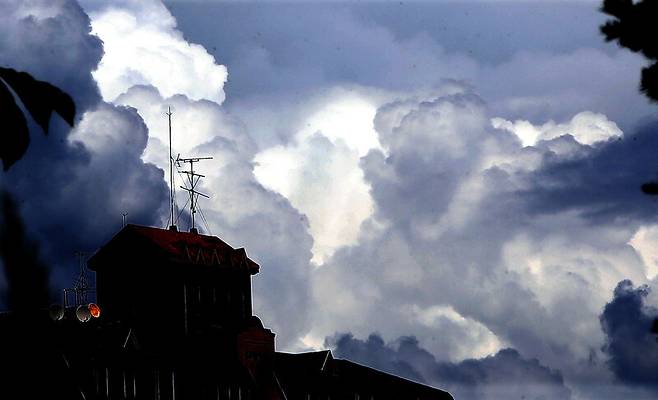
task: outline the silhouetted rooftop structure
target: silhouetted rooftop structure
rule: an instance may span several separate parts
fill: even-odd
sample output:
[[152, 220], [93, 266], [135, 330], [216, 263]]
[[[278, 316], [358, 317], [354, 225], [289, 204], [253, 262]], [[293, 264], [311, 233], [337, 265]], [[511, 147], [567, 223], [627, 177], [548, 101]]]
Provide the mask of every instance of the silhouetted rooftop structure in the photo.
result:
[[88, 267], [96, 272], [96, 292], [101, 314], [80, 323], [74, 308], [60, 314], [43, 310], [32, 314], [7, 313], [0, 316], [0, 344], [3, 356], [3, 369], [0, 374], [5, 382], [0, 388], [0, 397], [4, 400], [16, 391], [18, 398], [122, 399], [177, 400], [225, 399], [229, 400], [266, 399], [279, 400], [342, 399], [408, 399], [419, 400], [452, 399], [448, 393], [345, 360], [334, 359], [330, 351], [291, 354], [275, 352], [275, 335], [252, 313], [251, 294], [251, 276], [259, 273], [259, 267], [242, 248], [235, 249], [217, 237], [132, 225], [127, 225], [89, 259]]

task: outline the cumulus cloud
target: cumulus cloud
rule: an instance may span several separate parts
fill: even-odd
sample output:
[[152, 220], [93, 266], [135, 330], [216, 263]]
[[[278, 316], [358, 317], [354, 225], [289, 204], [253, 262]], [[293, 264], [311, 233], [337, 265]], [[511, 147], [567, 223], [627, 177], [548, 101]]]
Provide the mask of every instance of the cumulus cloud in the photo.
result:
[[493, 355], [479, 359], [469, 359], [456, 363], [437, 361], [432, 354], [420, 346], [417, 339], [413, 337], [401, 337], [390, 343], [386, 344], [382, 338], [376, 334], [372, 334], [365, 340], [359, 340], [348, 334], [338, 334], [328, 340], [327, 344], [333, 347], [335, 356], [348, 359], [391, 373], [424, 383], [435, 385], [449, 391], [457, 399], [491, 399], [514, 398], [537, 399], [572, 399], [571, 391], [565, 384], [561, 373], [545, 366], [535, 359], [524, 359], [515, 349], [505, 348]]
[[[174, 156], [188, 157], [207, 156], [213, 159], [195, 166], [205, 177], [197, 189], [212, 196], [210, 200], [201, 202], [196, 226], [203, 232], [218, 235], [233, 245], [247, 247], [250, 256], [264, 266], [254, 282], [254, 309], [277, 334], [277, 344], [283, 348], [295, 346], [298, 333], [307, 330], [308, 281], [310, 252], [313, 241], [308, 232], [308, 221], [284, 198], [261, 185], [254, 176], [252, 159], [259, 149], [242, 121], [220, 106], [224, 99], [223, 86], [227, 77], [226, 68], [216, 63], [203, 47], [187, 42], [176, 28], [176, 21], [161, 2], [115, 1], [110, 4], [90, 2], [85, 4], [92, 18], [93, 32], [103, 40], [105, 52], [94, 75], [104, 97], [123, 109], [135, 111], [148, 127], [148, 137], [140, 154], [141, 160], [167, 171], [169, 167], [169, 140], [166, 111], [172, 109], [172, 145]], [[187, 230], [189, 221], [185, 207], [186, 193], [178, 190], [183, 178], [175, 173], [175, 188], [177, 207], [174, 223]], [[120, 141], [118, 135], [113, 138], [97, 138], [92, 135], [83, 140], [91, 149], [104, 147], [107, 141]]]
[[147, 224], [158, 224], [167, 193], [162, 170], [141, 161], [141, 154], [146, 145], [148, 131], [135, 110], [103, 103], [91, 74], [102, 54], [101, 42], [91, 34], [90, 21], [78, 4], [72, 1], [60, 0], [53, 2], [3, 2], [0, 47], [1, 58], [10, 62], [7, 66], [31, 73], [38, 79], [53, 83], [72, 95], [78, 112], [75, 128], [71, 131], [59, 118], [52, 118], [48, 136], [34, 135], [27, 153], [2, 179], [3, 186], [16, 201], [28, 234], [39, 246], [42, 257], [52, 269], [51, 280], [55, 288], [70, 284], [76, 266], [74, 251], [93, 251], [121, 227], [121, 212], [128, 212], [132, 221]]
[[650, 199], [639, 190], [642, 184], [656, 176], [655, 156], [651, 150], [656, 140], [656, 121], [650, 121], [645, 123], [629, 134], [625, 134], [623, 140], [613, 140], [601, 145], [592, 147], [575, 146], [578, 150], [559, 155], [549, 147], [556, 141], [541, 143], [537, 147], [551, 150], [543, 156], [541, 167], [527, 173], [525, 177], [529, 184], [524, 191], [526, 205], [531, 212], [537, 214], [545, 214], [568, 209], [579, 213], [593, 222], [608, 223], [617, 218], [616, 222], [640, 223], [649, 224], [655, 221], [655, 208]]
[[[255, 156], [255, 173], [260, 183], [290, 200], [292, 205], [308, 216], [311, 232], [314, 238], [313, 261], [319, 266], [341, 247], [357, 244], [361, 230], [361, 224], [374, 212], [374, 204], [360, 164], [362, 158], [371, 150], [386, 152], [375, 129], [375, 115], [378, 107], [396, 98], [400, 93], [357, 86], [335, 87], [330, 91], [310, 97], [301, 114], [290, 128], [294, 133], [285, 143], [267, 147]], [[463, 92], [466, 86], [460, 82], [444, 80], [432, 90], [433, 94], [442, 93], [446, 94]], [[417, 90], [404, 96], [421, 98], [427, 94], [427, 90]]]
[[[44, 258], [66, 264], [75, 249], [93, 249], [120, 226], [122, 212], [127, 211], [131, 222], [162, 226], [167, 190], [163, 177], [168, 164], [166, 107], [173, 108], [174, 154], [215, 157], [200, 167], [207, 178], [200, 189], [213, 197], [200, 205], [208, 222], [200, 227], [246, 249], [264, 268], [254, 281], [255, 309], [278, 334], [280, 348], [290, 349], [301, 344], [321, 346], [325, 337], [346, 331], [363, 338], [376, 331], [382, 335], [365, 341], [343, 336], [343, 347], [379, 366], [471, 396], [495, 396], [514, 390], [537, 396], [568, 398], [565, 382], [579, 397], [591, 397], [632, 352], [615, 344], [636, 328], [619, 329], [616, 305], [597, 319], [610, 291], [624, 278], [646, 283], [650, 235], [641, 230], [656, 224], [654, 204], [641, 194], [638, 186], [655, 175], [656, 123], [650, 122], [637, 130], [625, 128], [642, 113], [632, 85], [619, 78], [638, 60], [618, 53], [587, 49], [560, 55], [527, 52], [487, 67], [462, 54], [449, 54], [429, 36], [413, 35], [401, 40], [381, 26], [362, 24], [347, 12], [312, 17], [290, 26], [301, 37], [311, 26], [316, 34], [307, 36], [315, 50], [300, 61], [305, 45], [274, 34], [262, 40], [282, 43], [282, 47], [246, 46], [234, 66], [247, 94], [259, 91], [264, 79], [271, 83], [269, 96], [240, 98], [228, 109], [221, 105], [226, 72], [206, 51], [185, 41], [168, 11], [160, 3], [124, 1], [91, 5], [94, 27], [107, 49], [95, 76], [108, 103], [103, 102], [91, 74], [103, 54], [100, 40], [90, 34], [89, 20], [75, 2], [60, 0], [52, 3], [4, 2], [0, 16], [0, 56], [25, 70], [72, 93], [81, 111], [75, 128], [70, 134], [62, 122], [54, 118], [49, 137], [37, 137], [25, 158], [2, 181], [20, 205], [29, 233], [39, 240]], [[487, 102], [465, 84], [455, 82], [435, 89], [443, 76], [474, 77]], [[611, 304], [637, 295], [637, 290], [624, 286]], [[618, 104], [627, 104], [632, 116], [620, 124]], [[617, 97], [609, 96], [611, 85], [626, 86]], [[362, 85], [332, 92], [327, 87], [346, 87], [344, 80]], [[321, 61], [322, 68], [309, 66], [307, 60]], [[323, 266], [310, 268], [311, 255]], [[54, 48], [59, 57], [42, 57]], [[523, 121], [560, 121], [535, 125]], [[147, 39], [158, 45], [142, 46]], [[619, 382], [634, 382], [630, 375]]]
[[72, 96], [76, 104], [79, 113], [99, 101], [98, 90], [91, 73], [103, 53], [102, 44], [97, 37], [90, 35], [89, 18], [76, 2], [67, 0], [57, 0], [50, 2], [31, 1], [27, 2], [7, 1], [0, 4], [2, 19], [2, 35], [0, 35], [0, 58], [3, 66], [27, 72], [39, 80], [46, 80]]
[[153, 85], [166, 97], [183, 94], [194, 100], [207, 99], [221, 104], [225, 97], [223, 87], [228, 77], [226, 67], [216, 63], [214, 58], [202, 46], [187, 42], [176, 28], [176, 20], [162, 3], [156, 0], [143, 1], [131, 0], [122, 0], [102, 5], [90, 3], [93, 33], [103, 38], [104, 56], [94, 72], [94, 76], [106, 101], [112, 101], [131, 87], [137, 85]]
[[[496, 7], [460, 5], [438, 5], [433, 2], [407, 4], [370, 2], [349, 4], [236, 4], [228, 5], [170, 4], [186, 36], [210, 49], [231, 68], [231, 85], [226, 90], [235, 94], [230, 101], [249, 124], [251, 119], [262, 118], [260, 107], [254, 111], [254, 102], [265, 102], [276, 109], [281, 102], [304, 103], [310, 93], [347, 83], [404, 91], [433, 86], [445, 78], [465, 79], [472, 83], [494, 110], [493, 115], [511, 120], [564, 121], [583, 109], [605, 114], [623, 129], [632, 129], [639, 119], [652, 114], [650, 104], [637, 91], [637, 72], [645, 63], [641, 56], [606, 45], [597, 32], [602, 16], [595, 7], [576, 7], [565, 4], [517, 4], [507, 8], [504, 15], [495, 11]], [[561, 29], [541, 29], [545, 26], [561, 27]], [[212, 33], [204, 27], [213, 25]]]
[[[495, 65], [480, 65], [467, 55], [451, 54], [426, 35], [399, 38], [377, 25], [362, 25], [347, 12], [311, 17], [293, 25], [293, 33], [311, 42], [309, 52], [301, 41], [287, 41], [281, 32], [258, 32], [233, 57], [234, 76], [247, 96], [237, 99], [230, 112], [190, 95], [170, 97], [159, 82], [129, 89], [116, 102], [135, 106], [153, 132], [144, 158], [166, 166], [164, 105], [171, 103], [186, 135], [175, 147], [194, 154], [215, 156], [220, 167], [212, 167], [204, 187], [215, 194], [205, 210], [212, 230], [247, 248], [263, 266], [263, 275], [254, 280], [257, 308], [289, 346], [299, 334], [307, 345], [320, 346], [326, 336], [349, 331], [362, 338], [377, 330], [390, 343], [412, 332], [429, 360], [444, 365], [440, 375], [470, 382], [483, 375], [498, 380], [497, 368], [511, 375], [529, 373], [538, 395], [568, 397], [558, 369], [574, 392], [584, 398], [610, 377], [598, 316], [607, 299], [605, 294], [626, 277], [646, 282], [644, 262], [628, 243], [640, 227], [654, 222], [651, 205], [637, 189], [642, 182], [654, 175], [652, 123], [639, 130], [626, 129], [646, 108], [623, 78], [638, 61], [633, 56], [593, 49], [573, 50], [565, 54], [531, 51], [520, 53]], [[387, 90], [388, 97], [351, 102], [329, 96], [309, 106], [307, 96], [341, 84], [344, 80]], [[487, 102], [463, 85], [454, 90], [418, 93], [417, 86], [432, 87], [444, 76], [468, 78], [478, 86]], [[497, 387], [475, 385], [471, 396], [519, 390], [515, 381]], [[320, 253], [323, 267], [308, 272], [311, 244], [315, 258]], [[409, 373], [429, 380], [416, 360], [407, 363]], [[308, 235], [305, 217], [292, 207], [307, 215], [315, 244]], [[337, 225], [330, 219], [337, 214], [349, 217]], [[559, 121], [530, 126], [521, 121]], [[491, 116], [499, 116], [498, 130], [491, 125]], [[216, 121], [210, 126], [198, 125], [201, 120]], [[254, 178], [253, 156], [258, 163]]]
[[369, 187], [364, 181], [363, 173], [359, 166], [359, 157], [357, 152], [348, 148], [343, 142], [335, 144], [319, 133], [289, 147], [277, 146], [260, 153], [255, 160], [257, 167], [255, 172], [259, 182], [289, 199], [292, 205], [308, 217], [311, 231], [314, 239], [313, 260], [316, 264], [321, 264], [338, 248], [356, 243], [362, 222], [371, 215], [373, 206], [369, 193]]
[[379, 139], [386, 152], [372, 150], [360, 163], [375, 206], [373, 215], [363, 223], [359, 244], [338, 250], [312, 277], [315, 314], [306, 341], [311, 344], [335, 333], [349, 331], [362, 338], [377, 330], [389, 342], [412, 331], [422, 347], [438, 359], [456, 363], [466, 358], [485, 358], [508, 346], [550, 368], [562, 370], [566, 383], [581, 397], [611, 377], [601, 347], [606, 339], [596, 318], [607, 299], [606, 293], [625, 277], [646, 282], [645, 266], [635, 250], [628, 243], [642, 225], [651, 220], [652, 203], [639, 192], [640, 182], [653, 174], [651, 158], [652, 126], [617, 139], [584, 144], [569, 136], [551, 137], [524, 148], [515, 133], [490, 126], [490, 111], [480, 98], [467, 90], [434, 97], [400, 99], [379, 107], [374, 122]]
[[301, 120], [293, 139], [287, 144], [270, 147], [258, 153], [254, 160], [256, 164], [255, 173], [260, 183], [288, 198], [292, 205], [308, 216], [312, 235], [314, 239], [313, 262], [321, 265], [337, 248], [357, 243], [361, 223], [373, 213], [373, 203], [359, 163], [362, 156], [372, 149], [381, 149], [378, 136], [374, 129], [374, 118], [377, 104], [383, 96], [351, 89], [334, 89], [331, 93], [312, 100], [313, 105], [308, 108], [306, 117]]
[[629, 243], [639, 254], [646, 269], [646, 275], [648, 279], [654, 279], [658, 274], [658, 225], [648, 225], [646, 226], [642, 226], [633, 236], [630, 240]]
[[589, 145], [612, 138], [621, 137], [623, 133], [615, 123], [602, 114], [585, 111], [577, 114], [568, 122], [557, 124], [553, 120], [537, 126], [525, 120], [508, 121], [502, 118], [492, 118], [492, 125], [498, 129], [504, 129], [513, 133], [518, 136], [524, 146], [531, 146], [536, 144], [540, 140], [548, 140], [557, 138], [563, 135], [572, 135], [579, 143]]
[[601, 326], [606, 336], [604, 351], [609, 356], [608, 363], [617, 378], [624, 383], [637, 384], [651, 387], [654, 391], [658, 391], [658, 381], [655, 372], [658, 367], [658, 346], [655, 335], [651, 330], [653, 321], [658, 315], [658, 310], [645, 304], [645, 299], [649, 293], [649, 289], [645, 284], [636, 288], [630, 280], [623, 280], [614, 289], [613, 298], [605, 307], [600, 317]]
[[[375, 120], [380, 139], [390, 155], [386, 157], [380, 152], [371, 153], [362, 160], [367, 180], [373, 185], [371, 193], [377, 204], [375, 215], [366, 225], [362, 234], [362, 245], [338, 251], [325, 267], [314, 274], [314, 292], [318, 308], [324, 311], [313, 320], [314, 336], [321, 337], [331, 333], [330, 329], [355, 331], [361, 334], [367, 334], [364, 330], [376, 329], [391, 335], [410, 326], [420, 330], [418, 318], [410, 318], [411, 306], [427, 309], [446, 303], [440, 289], [431, 300], [423, 299], [423, 288], [433, 291], [442, 286], [430, 278], [433, 270], [440, 274], [440, 269], [431, 268], [431, 256], [406, 236], [416, 236], [427, 242], [432, 242], [442, 233], [431, 226], [441, 224], [440, 217], [450, 206], [448, 200], [457, 189], [462, 167], [466, 168], [477, 156], [477, 146], [472, 145], [486, 134], [486, 119], [481, 101], [471, 94], [441, 97], [432, 101], [402, 101], [382, 107]], [[460, 347], [476, 349], [480, 346], [491, 349], [491, 343], [496, 343], [495, 335], [485, 332], [482, 337], [473, 337], [458, 344], [457, 337], [469, 338], [461, 333], [465, 329], [453, 329], [454, 334], [442, 336], [431, 350], [448, 357], [460, 354]], [[454, 204], [454, 210], [460, 209], [454, 217], [463, 225], [469, 217], [469, 210]], [[459, 326], [449, 320], [440, 320], [446, 326]], [[429, 339], [431, 328], [427, 328], [425, 339]], [[373, 316], [366, 318], [355, 318], [356, 315]], [[488, 334], [490, 338], [486, 341], [479, 341]], [[438, 181], [425, 180], [429, 175]]]

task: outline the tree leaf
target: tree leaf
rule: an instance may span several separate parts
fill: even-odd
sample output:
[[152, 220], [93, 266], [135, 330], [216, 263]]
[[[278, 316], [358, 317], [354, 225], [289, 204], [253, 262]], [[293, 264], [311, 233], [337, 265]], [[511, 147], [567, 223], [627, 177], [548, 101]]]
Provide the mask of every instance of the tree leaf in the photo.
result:
[[43, 81], [36, 80], [30, 75], [24, 72], [19, 72], [12, 69], [0, 67], [0, 77], [6, 81], [18, 96], [34, 119], [41, 127], [47, 135], [48, 131], [49, 121], [53, 111], [57, 112], [70, 126], [73, 126], [75, 115], [75, 105], [71, 97], [60, 89], [55, 86]]
[[20, 159], [27, 149], [29, 142], [29, 133], [26, 120], [23, 113], [17, 105], [12, 94], [6, 86], [0, 79], [0, 119], [4, 128], [0, 132], [0, 158], [3, 163], [3, 168], [6, 172], [18, 159]]
[[639, 52], [654, 63], [650, 67], [643, 69], [642, 74], [641, 90], [651, 101], [658, 101], [658, 74], [655, 62], [658, 58], [658, 43], [655, 39], [658, 35], [658, 25], [655, 20], [658, 16], [658, 0], [643, 0], [639, 1], [627, 0], [604, 0], [601, 11], [613, 17], [600, 27], [600, 31], [605, 37], [606, 41], [617, 41], [619, 45], [635, 52]]
[[641, 188], [642, 192], [648, 195], [658, 195], [658, 183], [654, 182], [649, 182], [642, 184]]
[[650, 66], [642, 69], [641, 87], [641, 91], [654, 102], [658, 101], [658, 63], [654, 63]]

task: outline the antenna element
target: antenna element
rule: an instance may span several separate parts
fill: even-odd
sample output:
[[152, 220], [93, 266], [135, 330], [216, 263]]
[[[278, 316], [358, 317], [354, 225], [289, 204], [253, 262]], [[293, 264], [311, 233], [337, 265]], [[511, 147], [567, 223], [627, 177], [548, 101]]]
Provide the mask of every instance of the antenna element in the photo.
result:
[[64, 307], [68, 307], [72, 304], [69, 301], [69, 294], [72, 293], [74, 297], [72, 306], [77, 306], [88, 302], [88, 294], [96, 291], [89, 283], [87, 276], [87, 272], [86, 259], [88, 254], [80, 251], [76, 251], [75, 254], [77, 256], [79, 265], [79, 273], [77, 278], [74, 283], [72, 288], [67, 288], [63, 289], [63, 293]]
[[171, 118], [172, 112], [169, 106], [166, 115], [168, 116], [169, 138], [169, 157], [170, 191], [170, 224], [169, 229], [173, 231], [177, 231], [174, 218], [174, 193], [174, 182], [173, 163], [174, 161], [172, 155], [172, 139]]
[[183, 163], [190, 163], [190, 171], [181, 171], [187, 175], [189, 187], [180, 186], [181, 188], [187, 191], [190, 197], [190, 203], [191, 225], [190, 232], [195, 233], [199, 233], [195, 226], [195, 215], [197, 211], [197, 205], [198, 197], [201, 196], [208, 198], [210, 197], [195, 190], [200, 178], [205, 177], [205, 176], [194, 172], [194, 163], [204, 160], [212, 159], [212, 157], [204, 157], [182, 158], [178, 155], [176, 162], [179, 167]]

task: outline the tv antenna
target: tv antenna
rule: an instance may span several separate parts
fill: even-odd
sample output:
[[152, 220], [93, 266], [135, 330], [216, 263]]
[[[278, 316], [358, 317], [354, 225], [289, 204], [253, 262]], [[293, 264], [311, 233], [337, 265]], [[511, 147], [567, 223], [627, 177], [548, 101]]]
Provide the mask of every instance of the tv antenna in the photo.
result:
[[173, 231], [177, 231], [177, 227], [174, 218], [175, 200], [174, 177], [173, 166], [174, 160], [172, 154], [172, 138], [171, 115], [173, 114], [169, 105], [168, 110], [166, 114], [168, 117], [169, 144], [169, 161], [170, 195], [170, 224], [169, 229]]
[[64, 298], [64, 307], [69, 307], [69, 294], [73, 292], [74, 298], [73, 306], [84, 304], [88, 302], [88, 294], [91, 292], [95, 292], [95, 289], [91, 287], [87, 278], [87, 268], [86, 263], [87, 253], [80, 251], [76, 251], [75, 254], [78, 259], [79, 267], [79, 273], [77, 279], [75, 280], [72, 288], [66, 288], [63, 290]]
[[206, 176], [194, 172], [194, 164], [199, 161], [212, 159], [212, 157], [204, 157], [182, 158], [178, 154], [176, 161], [177, 166], [181, 167], [181, 163], [190, 163], [190, 171], [181, 171], [187, 175], [187, 178], [189, 187], [181, 186], [181, 188], [187, 191], [190, 197], [190, 205], [191, 225], [190, 232], [194, 233], [198, 233], [195, 224], [195, 215], [197, 211], [197, 203], [199, 196], [209, 198], [209, 196], [195, 190], [195, 189], [198, 184], [199, 180]]

